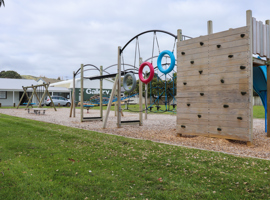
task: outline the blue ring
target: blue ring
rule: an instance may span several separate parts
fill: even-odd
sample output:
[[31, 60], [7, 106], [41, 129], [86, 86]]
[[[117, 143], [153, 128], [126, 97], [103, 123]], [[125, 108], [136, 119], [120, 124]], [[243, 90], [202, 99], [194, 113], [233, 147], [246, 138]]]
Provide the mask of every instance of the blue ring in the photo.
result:
[[[170, 73], [173, 69], [175, 65], [175, 58], [172, 52], [167, 50], [163, 51], [159, 54], [157, 61], [157, 64], [159, 71], [165, 74], [166, 74]], [[163, 57], [165, 54], [169, 55], [170, 59], [171, 59], [171, 63], [168, 69], [164, 70], [166, 69], [163, 69], [161, 62]]]

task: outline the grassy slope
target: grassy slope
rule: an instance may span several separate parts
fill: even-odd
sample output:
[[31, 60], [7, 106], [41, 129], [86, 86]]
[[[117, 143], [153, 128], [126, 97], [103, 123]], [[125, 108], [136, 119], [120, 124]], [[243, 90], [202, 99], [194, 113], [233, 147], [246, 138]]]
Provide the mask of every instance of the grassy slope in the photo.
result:
[[130, 199], [134, 197], [141, 199], [247, 199], [255, 198], [260, 199], [270, 197], [269, 189], [270, 173], [270, 161], [247, 158], [242, 158], [224, 154], [161, 144], [148, 141], [136, 140], [51, 124], [8, 116], [0, 114], [0, 195], [1, 199], [86, 199]]
[[265, 118], [265, 111], [263, 106], [253, 106], [253, 117], [256, 118]]

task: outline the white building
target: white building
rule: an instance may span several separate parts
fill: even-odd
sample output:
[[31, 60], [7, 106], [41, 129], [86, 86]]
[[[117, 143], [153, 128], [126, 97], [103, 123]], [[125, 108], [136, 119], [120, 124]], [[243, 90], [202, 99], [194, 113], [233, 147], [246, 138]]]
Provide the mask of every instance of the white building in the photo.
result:
[[[38, 82], [34, 80], [22, 79], [18, 79], [0, 78], [0, 100], [1, 106], [13, 106], [15, 102], [15, 105], [18, 105], [19, 101], [22, 96], [24, 91], [22, 87], [25, 86], [23, 87], [34, 85], [38, 85]], [[61, 96], [70, 97], [71, 92], [68, 88], [62, 87], [49, 87], [48, 90], [51, 95], [58, 95], [60, 94]], [[40, 98], [41, 98], [44, 92], [44, 88], [39, 88], [41, 89], [37, 89], [37, 93]], [[33, 91], [30, 87], [27, 91], [29, 98], [32, 94], [32, 90]], [[32, 101], [32, 103], [38, 103], [38, 102], [35, 96], [35, 94]], [[24, 103], [28, 102], [27, 97], [25, 97], [22, 102], [23, 103]]]

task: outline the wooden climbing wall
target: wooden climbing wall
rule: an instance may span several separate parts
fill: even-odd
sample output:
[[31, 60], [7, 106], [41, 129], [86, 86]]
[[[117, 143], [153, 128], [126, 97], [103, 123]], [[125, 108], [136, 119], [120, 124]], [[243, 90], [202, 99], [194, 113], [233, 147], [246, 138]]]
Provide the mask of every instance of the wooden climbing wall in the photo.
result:
[[177, 133], [185, 135], [199, 135], [247, 141], [252, 141], [252, 102], [253, 88], [251, 54], [250, 35], [249, 26], [239, 28], [178, 42], [177, 47]]

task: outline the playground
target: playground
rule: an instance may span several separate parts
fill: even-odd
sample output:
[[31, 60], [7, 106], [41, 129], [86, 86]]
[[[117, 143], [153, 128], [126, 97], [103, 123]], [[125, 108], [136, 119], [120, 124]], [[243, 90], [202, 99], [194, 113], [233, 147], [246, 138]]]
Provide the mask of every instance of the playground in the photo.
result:
[[[143, 120], [143, 126], [133, 125], [123, 128], [117, 128], [116, 125], [117, 120], [114, 115], [114, 111], [110, 112], [106, 129], [102, 129], [102, 121], [82, 122], [80, 120], [80, 109], [75, 110], [77, 113], [75, 118], [66, 117], [69, 115], [69, 108], [58, 108], [56, 113], [53, 108], [48, 108], [45, 115], [39, 115], [38, 117], [34, 114], [27, 114], [20, 109], [0, 109], [0, 113], [30, 119], [67, 126], [82, 129], [89, 130], [138, 139], [149, 140], [162, 143], [208, 150], [212, 151], [223, 152], [239, 156], [255, 157], [265, 159], [270, 159], [270, 148], [269, 146], [270, 138], [265, 135], [264, 128], [264, 119], [254, 119], [253, 124], [253, 131], [254, 137], [253, 142], [253, 146], [247, 146], [245, 142], [230, 140], [219, 138], [213, 138], [201, 136], [196, 136], [176, 137], [177, 133], [176, 128], [175, 130], [177, 116], [164, 114], [148, 114], [148, 120]], [[124, 112], [124, 119], [134, 120], [138, 118], [138, 113]], [[84, 109], [84, 116], [98, 115], [101, 111], [92, 109], [88, 115]]]

